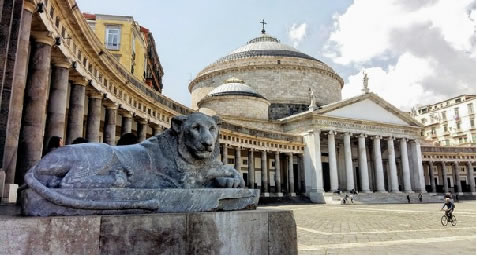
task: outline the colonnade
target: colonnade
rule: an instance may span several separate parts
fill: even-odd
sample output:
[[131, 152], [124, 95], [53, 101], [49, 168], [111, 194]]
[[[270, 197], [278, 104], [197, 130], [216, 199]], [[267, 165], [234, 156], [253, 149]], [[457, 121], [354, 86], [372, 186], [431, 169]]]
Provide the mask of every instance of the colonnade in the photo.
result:
[[[82, 76], [72, 65], [70, 60], [63, 56], [55, 47], [59, 43], [46, 31], [32, 31], [32, 16], [37, 8], [32, 2], [25, 1], [23, 7], [23, 11], [12, 85], [12, 92], [8, 107], [8, 118], [6, 122], [6, 134], [1, 173], [5, 180], [0, 180], [0, 189], [8, 192], [8, 188], [3, 190], [3, 185], [22, 184], [24, 173], [41, 159], [48, 141], [53, 136], [62, 137], [64, 144], [71, 144], [77, 137], [82, 137], [91, 142], [103, 142], [114, 145], [121, 134], [132, 132], [133, 121], [137, 121], [137, 136], [140, 142], [146, 139], [149, 126], [152, 131], [152, 135], [160, 131], [161, 127], [129, 112], [100, 92], [95, 90], [90, 80]], [[122, 120], [118, 123], [117, 119], [118, 113]], [[121, 131], [116, 131], [117, 126], [121, 126]]]
[[[288, 152], [284, 152], [268, 150], [259, 150], [251, 148], [235, 146], [231, 146], [226, 143], [221, 143], [221, 159], [224, 164], [229, 164], [229, 159], [233, 159], [235, 169], [242, 173], [246, 182], [247, 188], [257, 188], [261, 190], [261, 195], [265, 197], [272, 196], [279, 196], [288, 195], [293, 196], [302, 191], [303, 175], [303, 154]], [[258, 168], [255, 164], [258, 158], [260, 163]], [[228, 157], [233, 155], [233, 158]]]
[[[419, 141], [406, 138], [398, 138], [391, 135], [387, 136], [380, 136], [361, 133], [339, 132], [332, 130], [323, 131], [319, 130], [314, 130], [305, 135], [305, 175], [307, 176], [306, 187], [306, 192], [344, 191], [357, 190], [365, 193], [376, 192], [391, 192], [395, 193], [404, 192], [425, 192], [425, 183]], [[327, 141], [327, 147], [321, 147], [322, 141]], [[396, 156], [399, 151], [399, 157]]]
[[[424, 162], [425, 170], [426, 185], [428, 186], [428, 190], [433, 193], [443, 193], [452, 192], [457, 193], [468, 192], [475, 193], [475, 168], [470, 160], [428, 160]], [[463, 188], [463, 182], [466, 186]], [[465, 176], [460, 174], [465, 173]]]

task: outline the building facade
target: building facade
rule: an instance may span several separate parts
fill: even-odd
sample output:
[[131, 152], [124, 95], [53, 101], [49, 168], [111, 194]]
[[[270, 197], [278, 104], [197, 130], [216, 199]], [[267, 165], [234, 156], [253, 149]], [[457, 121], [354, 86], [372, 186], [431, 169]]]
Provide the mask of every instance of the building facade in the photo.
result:
[[87, 21], [90, 27], [95, 33], [99, 40], [104, 43], [106, 49], [132, 74], [138, 79], [143, 81], [154, 89], [162, 93], [162, 82], [163, 70], [156, 51], [156, 47], [154, 39], [148, 29], [141, 26], [130, 16], [120, 16], [97, 14], [92, 14], [84, 13], [83, 15]]
[[[342, 79], [326, 64], [279, 42], [276, 38], [263, 34], [231, 54], [204, 69], [189, 85], [193, 100], [191, 109], [168, 98], [147, 84], [144, 79], [144, 70], [138, 73], [129, 59], [124, 61], [105, 43], [107, 23], [100, 25], [97, 18], [94, 31], [74, 0], [4, 0], [1, 7], [0, 54], [1, 95], [0, 100], [0, 193], [3, 201], [12, 202], [16, 200], [16, 188], [22, 184], [25, 172], [41, 159], [45, 141], [52, 136], [61, 136], [68, 145], [77, 137], [84, 137], [90, 142], [100, 142], [115, 145], [121, 134], [135, 132], [141, 141], [169, 127], [171, 117], [199, 110], [219, 114], [224, 118], [220, 134], [221, 159], [224, 163], [232, 165], [242, 173], [248, 187], [261, 189], [262, 196], [294, 196], [302, 193], [318, 203], [322, 202], [324, 192], [354, 189], [365, 192], [433, 191], [436, 179], [426, 178], [426, 161], [433, 161], [431, 169], [436, 171], [437, 158], [447, 166], [458, 161], [458, 166], [468, 168], [458, 175], [444, 174], [442, 182], [467, 177], [470, 183], [475, 177], [475, 148], [467, 152], [442, 150], [438, 147], [423, 151], [420, 123], [391, 105], [373, 93], [366, 93], [350, 99], [341, 100]], [[109, 40], [113, 47], [133, 49], [130, 36], [126, 41]], [[475, 184], [469, 184], [469, 189], [475, 192]]]
[[431, 142], [435, 145], [448, 146], [476, 146], [475, 110], [476, 100], [476, 95], [460, 95], [437, 103], [414, 108], [411, 114], [415, 119], [419, 121], [425, 126], [423, 130], [423, 135], [425, 139]]

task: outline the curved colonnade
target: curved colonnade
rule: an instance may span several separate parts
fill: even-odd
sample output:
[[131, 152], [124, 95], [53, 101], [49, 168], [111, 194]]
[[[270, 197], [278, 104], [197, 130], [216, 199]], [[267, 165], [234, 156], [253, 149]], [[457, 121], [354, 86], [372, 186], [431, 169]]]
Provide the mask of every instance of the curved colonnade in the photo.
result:
[[[47, 139], [53, 136], [64, 137], [65, 144], [69, 144], [78, 137], [84, 137], [90, 142], [103, 142], [114, 145], [121, 134], [136, 131], [138, 137], [141, 141], [169, 127], [171, 116], [192, 113], [191, 109], [178, 103], [154, 90], [128, 72], [105, 47], [91, 30], [74, 0], [15, 0], [21, 7], [22, 14], [19, 21], [17, 49], [6, 133], [6, 140], [3, 154], [2, 171], [5, 176], [5, 184], [22, 184], [22, 177], [25, 172], [41, 159]], [[224, 123], [220, 137], [221, 147], [227, 149], [227, 145], [237, 147], [241, 150], [284, 153], [284, 159], [288, 159], [291, 154], [302, 154], [304, 147], [302, 137], [279, 133], [267, 132]]]

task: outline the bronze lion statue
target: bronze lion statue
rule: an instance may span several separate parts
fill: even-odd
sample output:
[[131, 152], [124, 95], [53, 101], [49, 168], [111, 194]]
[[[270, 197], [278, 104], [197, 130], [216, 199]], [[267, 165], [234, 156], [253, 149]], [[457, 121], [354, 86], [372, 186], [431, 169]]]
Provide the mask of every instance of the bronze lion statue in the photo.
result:
[[80, 200], [57, 193], [54, 189], [73, 189], [124, 188], [147, 189], [181, 188], [185, 189], [194, 188], [243, 188], [245, 183], [240, 173], [232, 167], [223, 164], [219, 160], [219, 122], [218, 117], [211, 117], [201, 113], [195, 113], [188, 115], [174, 117], [171, 121], [171, 128], [140, 143], [126, 146], [111, 146], [100, 143], [89, 143], [64, 146], [48, 154], [32, 168], [28, 172], [25, 176], [25, 181], [28, 187], [49, 201], [61, 205], [89, 209], [153, 208], [157, 206], [153, 200], [130, 202], [113, 201], [109, 202]]

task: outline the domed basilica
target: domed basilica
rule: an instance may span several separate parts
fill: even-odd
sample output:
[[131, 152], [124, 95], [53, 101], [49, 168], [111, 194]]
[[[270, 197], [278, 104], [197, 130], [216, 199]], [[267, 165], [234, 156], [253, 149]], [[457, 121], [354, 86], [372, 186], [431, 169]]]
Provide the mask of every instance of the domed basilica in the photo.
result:
[[[217, 114], [228, 122], [242, 127], [302, 137], [305, 146], [303, 158], [294, 160], [303, 175], [297, 172], [298, 178], [288, 177], [290, 181], [303, 182], [305, 193], [314, 202], [324, 202], [323, 192], [348, 191], [353, 189], [367, 193], [376, 192], [425, 191], [425, 177], [430, 176], [423, 171], [419, 140], [421, 125], [412, 118], [367, 89], [367, 75], [363, 80], [363, 94], [349, 99], [342, 100], [341, 91], [344, 83], [342, 78], [330, 67], [321, 61], [282, 43], [276, 38], [262, 30], [262, 34], [203, 69], [188, 86], [192, 96], [192, 108], [208, 114]], [[269, 187], [275, 182], [273, 178], [269, 180], [259, 172], [250, 177], [248, 182], [255, 183], [260, 187]], [[236, 147], [237, 156], [241, 157], [242, 140], [235, 143], [224, 144], [222, 156], [226, 164], [228, 156], [227, 146]], [[267, 161], [265, 152], [265, 160], [258, 158], [254, 162]], [[268, 191], [263, 191], [263, 196], [269, 196]], [[245, 175], [248, 170], [240, 170]]]

